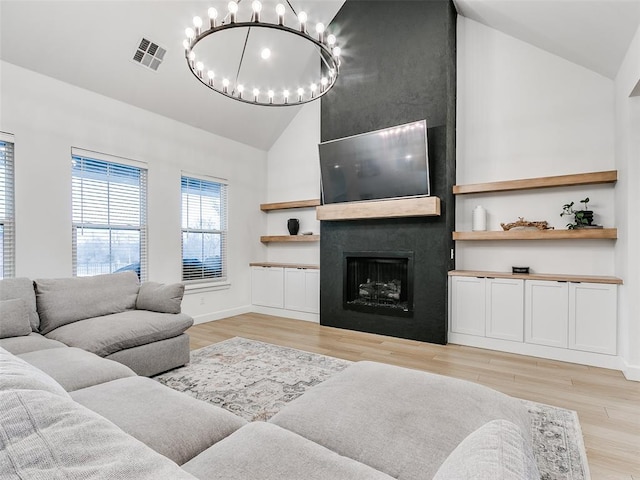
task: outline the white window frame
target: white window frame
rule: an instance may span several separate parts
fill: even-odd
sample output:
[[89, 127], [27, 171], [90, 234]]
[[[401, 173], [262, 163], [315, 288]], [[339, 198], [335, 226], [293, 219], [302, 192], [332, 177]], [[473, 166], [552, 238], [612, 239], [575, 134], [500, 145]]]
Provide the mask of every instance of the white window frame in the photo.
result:
[[[128, 230], [139, 231], [140, 245], [140, 257], [139, 278], [141, 282], [148, 278], [147, 217], [148, 173], [147, 164], [143, 162], [108, 154], [72, 147], [71, 151], [72, 169], [72, 184], [73, 182], [73, 163], [77, 157], [92, 160], [99, 161], [118, 166], [132, 167], [140, 170], [140, 218], [139, 225], [131, 225], [119, 224], [108, 222], [105, 224], [96, 224], [81, 222], [74, 222], [73, 216], [74, 208], [72, 205], [72, 228], [73, 276], [77, 276], [78, 267], [77, 260], [77, 239], [78, 231], [84, 228], [111, 230]], [[111, 249], [111, 242], [109, 246]]]
[[[180, 183], [181, 213], [181, 252], [180, 256], [181, 268], [181, 280], [185, 285], [187, 291], [207, 289], [228, 288], [229, 284], [228, 265], [228, 211], [229, 185], [227, 180], [215, 177], [205, 175], [182, 171]], [[183, 223], [184, 220], [183, 215], [184, 210], [183, 183], [185, 179], [212, 183], [220, 185], [221, 189], [221, 198], [220, 229], [192, 228], [186, 227]], [[198, 279], [185, 279], [183, 266], [184, 252], [183, 238], [185, 233], [219, 234], [221, 239], [221, 275], [218, 277], [206, 277]]]
[[15, 211], [14, 207], [15, 199], [15, 140], [14, 135], [8, 133], [0, 132], [0, 142], [4, 144], [2, 152], [0, 156], [3, 160], [3, 166], [0, 167], [4, 181], [0, 185], [0, 205], [3, 205], [4, 216], [0, 216], [0, 225], [3, 231], [2, 258], [2, 269], [0, 272], [0, 278], [9, 278], [15, 276]]

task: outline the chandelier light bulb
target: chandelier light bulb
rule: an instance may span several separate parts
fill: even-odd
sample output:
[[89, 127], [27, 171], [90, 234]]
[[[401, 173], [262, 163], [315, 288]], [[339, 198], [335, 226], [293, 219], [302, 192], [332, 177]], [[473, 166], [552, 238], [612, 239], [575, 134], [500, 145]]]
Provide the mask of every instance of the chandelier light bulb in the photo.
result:
[[254, 12], [258, 13], [261, 11], [262, 7], [262, 5], [260, 1], [256, 0], [252, 2], [252, 8]]
[[321, 34], [325, 31], [325, 27], [323, 23], [320, 23], [316, 24], [316, 32], [320, 34]]
[[208, 78], [211, 80], [213, 80], [215, 76], [215, 75], [214, 71], [210, 70], [207, 73]]
[[306, 29], [307, 15], [304, 11], [300, 11], [298, 15], [298, 19], [300, 23], [300, 31], [304, 33], [306, 33]]
[[329, 46], [331, 46], [335, 45], [336, 41], [336, 39], [335, 35], [331, 34], [327, 36], [327, 42]]
[[267, 94], [269, 99], [269, 103], [271, 104], [273, 103], [274, 91], [269, 89]]
[[227, 94], [228, 93], [229, 81], [227, 78], [224, 78], [222, 83], [223, 85], [223, 93]]
[[196, 64], [196, 68], [200, 73], [204, 69], [204, 65], [203, 62], [197, 62]]
[[271, 50], [268, 48], [264, 48], [261, 52], [261, 58], [265, 60], [269, 59], [271, 55]]
[[192, 51], [190, 51], [188, 57], [192, 65], [195, 59], [195, 53]]
[[190, 41], [188, 39], [184, 39], [186, 40], [183, 40], [183, 46], [185, 50], [189, 50], [190, 45]]
[[310, 89], [311, 95], [313, 98], [317, 89], [317, 84], [313, 83], [310, 85]]
[[235, 1], [230, 1], [228, 4], [228, 10], [230, 14], [230, 23], [235, 23], [236, 19], [236, 15], [238, 10], [238, 5]]
[[210, 7], [207, 12], [210, 20], [210, 28], [215, 28], [216, 26], [216, 20], [218, 16], [218, 12], [216, 8]]
[[279, 3], [280, 4], [277, 4], [275, 9], [278, 17], [278, 24], [280, 25], [284, 25], [284, 20], [285, 8], [283, 4]]
[[244, 86], [241, 84], [240, 83], [237, 87], [238, 94], [238, 98], [242, 98], [242, 95], [244, 91]]
[[256, 97], [260, 94], [260, 90], [258, 88], [254, 88], [253, 91], [254, 96], [256, 96]]
[[199, 16], [195, 16], [193, 19], [193, 24], [197, 29], [201, 28], [203, 23], [201, 18]]
[[285, 89], [283, 92], [284, 102], [285, 104], [288, 103], [288, 98], [290, 93], [289, 90]]
[[328, 83], [328, 79], [326, 77], [322, 77], [321, 80], [321, 84], [324, 88]]
[[185, 29], [185, 34], [187, 38], [188, 39], [190, 40], [194, 38], [195, 37], [195, 33], [193, 29], [189, 27]]
[[341, 54], [341, 48], [337, 46], [335, 47], [334, 47], [332, 51], [334, 56], [337, 57], [339, 57]]

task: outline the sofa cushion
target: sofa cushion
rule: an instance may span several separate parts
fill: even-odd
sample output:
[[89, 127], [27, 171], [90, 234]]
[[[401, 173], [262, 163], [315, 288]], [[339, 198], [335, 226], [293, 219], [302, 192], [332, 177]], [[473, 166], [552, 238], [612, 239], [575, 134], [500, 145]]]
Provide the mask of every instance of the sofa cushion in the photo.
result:
[[247, 423], [243, 419], [225, 410], [171, 389], [153, 380], [143, 377], [129, 377], [75, 391], [70, 394], [74, 400], [105, 417], [148, 446], [179, 464], [183, 464], [215, 443]]
[[48, 392], [65, 397], [69, 397], [64, 388], [48, 375], [34, 366], [10, 353], [0, 347], [0, 387], [0, 391], [21, 390], [39, 390]]
[[185, 288], [183, 283], [176, 283], [167, 285], [155, 282], [145, 282], [141, 284], [136, 303], [136, 309], [147, 310], [156, 312], [177, 314], [181, 313], [181, 304]]
[[35, 279], [37, 308], [40, 318], [40, 332], [45, 334], [61, 326], [85, 319], [100, 316], [122, 312], [129, 309], [134, 309], [139, 286], [136, 273], [132, 271], [88, 277], [63, 278], [59, 279]]
[[43, 371], [55, 380], [68, 392], [117, 379], [136, 375], [131, 369], [117, 362], [103, 358], [89, 352], [76, 348], [69, 348], [53, 349], [31, 352], [20, 355], [19, 357]]
[[181, 480], [194, 478], [168, 459], [158, 454], [105, 419], [67, 398], [63, 398], [48, 392], [22, 390], [0, 392], [0, 479], [45, 479], [49, 480], [90, 479]]
[[274, 425], [262, 422], [255, 422], [245, 426], [205, 451], [184, 465], [183, 469], [202, 480], [245, 480], [250, 479], [273, 480], [293, 479], [316, 480], [392, 480], [389, 476], [348, 458], [339, 455], [302, 437]]
[[185, 314], [166, 314], [141, 310], [129, 310], [121, 313], [91, 318], [65, 325], [54, 330], [46, 335], [47, 338], [57, 340], [69, 346], [77, 347], [101, 356], [106, 356], [118, 351], [150, 343], [180, 335], [193, 324], [193, 319]]
[[0, 301], [0, 338], [16, 337], [29, 335], [32, 331], [30, 323], [29, 314], [25, 301], [18, 297], [17, 299], [5, 300]]
[[486, 424], [465, 438], [447, 458], [434, 476], [432, 480], [459, 480], [463, 479], [484, 480], [537, 480], [541, 478], [533, 455], [533, 451], [523, 437], [517, 426], [507, 420], [494, 420]]
[[8, 278], [0, 280], [0, 300], [7, 300], [19, 298], [24, 300], [28, 310], [31, 327], [33, 331], [37, 331], [40, 323], [39, 315], [38, 315], [36, 307], [36, 299], [33, 281], [27, 278], [22, 277], [18, 278]]
[[33, 332], [27, 336], [15, 337], [0, 339], [0, 347], [16, 355], [32, 351], [56, 348], [66, 348], [66, 345], [60, 342], [46, 338], [38, 333]]
[[460, 442], [469, 434], [491, 420], [505, 419], [514, 423], [525, 432], [530, 432], [528, 412], [520, 401], [486, 387], [458, 379], [372, 362], [357, 362], [287, 405], [271, 419], [273, 423], [299, 434], [340, 454], [357, 460], [401, 480], [432, 478], [439, 467]]

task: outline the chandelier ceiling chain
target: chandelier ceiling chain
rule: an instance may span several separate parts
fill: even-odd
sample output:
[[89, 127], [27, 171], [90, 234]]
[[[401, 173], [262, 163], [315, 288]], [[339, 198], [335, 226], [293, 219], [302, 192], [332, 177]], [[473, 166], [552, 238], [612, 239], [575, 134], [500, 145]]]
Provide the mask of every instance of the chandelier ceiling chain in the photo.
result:
[[[260, 16], [262, 5], [259, 0], [254, 0], [251, 5], [252, 11], [249, 21], [237, 21], [240, 2], [230, 1], [228, 5], [228, 12], [220, 23], [216, 22], [219, 14], [215, 8], [208, 8], [209, 28], [203, 29], [203, 20], [199, 17], [194, 17], [192, 26], [185, 30], [186, 38], [183, 42], [187, 64], [192, 74], [205, 86], [229, 98], [254, 105], [275, 106], [287, 106], [304, 104], [322, 97], [334, 86], [339, 72], [341, 49], [337, 44], [336, 35], [326, 34], [325, 27], [322, 23], [315, 24], [316, 38], [307, 32], [307, 14], [301, 10], [298, 14], [289, 1], [285, 0], [298, 21], [297, 28], [285, 25], [285, 6], [280, 2], [276, 7], [277, 23], [261, 21]], [[314, 51], [319, 55], [321, 60], [320, 75], [305, 88], [302, 82], [297, 82], [297, 96], [292, 98], [288, 87], [277, 93], [271, 89], [263, 91], [254, 86], [252, 97], [244, 98], [244, 86], [239, 81], [241, 71], [250, 34], [252, 28], [263, 28], [276, 30], [297, 36], [315, 45]], [[200, 42], [210, 35], [236, 28], [246, 28], [247, 31], [233, 86], [227, 77], [218, 78], [213, 70], [207, 70], [205, 75], [205, 67], [203, 62], [196, 59], [194, 48]], [[270, 57], [271, 51], [265, 47], [261, 53], [261, 57], [266, 60]], [[309, 58], [300, 58], [300, 62], [308, 62]]]

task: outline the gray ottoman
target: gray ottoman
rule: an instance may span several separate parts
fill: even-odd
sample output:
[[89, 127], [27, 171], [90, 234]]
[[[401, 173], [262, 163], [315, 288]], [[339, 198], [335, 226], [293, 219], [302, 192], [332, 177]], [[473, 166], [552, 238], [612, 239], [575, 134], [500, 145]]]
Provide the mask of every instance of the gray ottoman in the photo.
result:
[[322, 445], [339, 454], [356, 460], [401, 480], [430, 479], [449, 455], [464, 438], [491, 420], [507, 419], [519, 427], [530, 443], [530, 434], [528, 413], [520, 401], [483, 386], [457, 379], [373, 362], [359, 362], [317, 386], [289, 404], [271, 419], [273, 423]]

